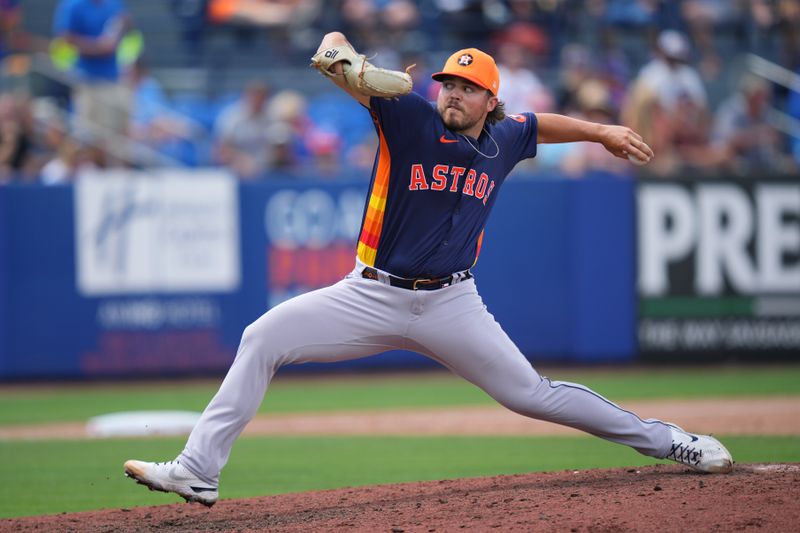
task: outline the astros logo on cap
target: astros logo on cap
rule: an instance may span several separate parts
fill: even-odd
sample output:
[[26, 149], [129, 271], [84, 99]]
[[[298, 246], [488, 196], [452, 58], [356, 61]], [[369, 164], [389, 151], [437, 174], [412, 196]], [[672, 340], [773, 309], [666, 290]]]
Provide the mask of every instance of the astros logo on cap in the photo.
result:
[[456, 76], [467, 80], [489, 91], [494, 95], [498, 95], [499, 87], [499, 71], [493, 58], [488, 54], [476, 48], [468, 48], [456, 52], [449, 57], [442, 71], [432, 75], [432, 79], [440, 81], [447, 76]]

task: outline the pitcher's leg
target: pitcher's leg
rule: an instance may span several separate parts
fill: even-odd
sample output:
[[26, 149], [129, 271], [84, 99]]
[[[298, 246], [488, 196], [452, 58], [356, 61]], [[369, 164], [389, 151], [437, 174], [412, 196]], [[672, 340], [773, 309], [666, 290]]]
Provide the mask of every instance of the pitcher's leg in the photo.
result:
[[[663, 458], [669, 451], [671, 440], [669, 425], [657, 420], [644, 420], [583, 386], [564, 382], [554, 382], [540, 376], [485, 308], [471, 280], [446, 289], [450, 293], [447, 298], [439, 298], [426, 309], [426, 319], [415, 328], [414, 338], [429, 351], [430, 355], [485, 391], [504, 406], [523, 415], [572, 427], [614, 442], [627, 445], [646, 455]], [[436, 307], [457, 309], [458, 313], [437, 312]], [[441, 331], [454, 331], [453, 335], [442, 335]]]
[[393, 321], [390, 310], [378, 308], [367, 292], [375, 288], [357, 281], [345, 280], [336, 285], [297, 297], [272, 309], [245, 329], [236, 357], [219, 390], [207, 407], [193, 430], [179, 459], [183, 465], [204, 481], [216, 485], [220, 471], [226, 463], [235, 440], [258, 410], [271, 379], [281, 365], [313, 361], [330, 362], [367, 356], [398, 347], [387, 324]]

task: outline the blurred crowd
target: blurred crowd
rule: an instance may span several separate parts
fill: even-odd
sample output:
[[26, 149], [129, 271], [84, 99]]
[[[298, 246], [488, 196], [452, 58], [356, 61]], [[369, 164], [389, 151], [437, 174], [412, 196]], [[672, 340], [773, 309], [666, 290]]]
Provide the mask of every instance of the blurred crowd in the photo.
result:
[[[500, 97], [509, 112], [556, 112], [603, 123], [624, 123], [642, 134], [657, 155], [647, 167], [636, 168], [589, 143], [541, 146], [538, 157], [523, 164], [518, 175], [532, 177], [555, 174], [578, 178], [592, 172], [686, 177], [704, 175], [747, 176], [756, 173], [797, 173], [800, 166], [800, 0], [336, 0], [171, 0], [170, 5], [186, 48], [202, 55], [204, 37], [218, 27], [270, 34], [271, 56], [300, 71], [326, 30], [340, 29], [379, 66], [398, 69], [414, 64], [415, 91], [433, 101], [439, 86], [429, 78], [452, 50], [475, 45], [493, 54], [501, 71]], [[51, 17], [52, 34], [38, 37], [26, 31], [19, 0], [0, 0], [0, 55], [3, 83], [0, 95], [0, 182], [68, 183], [85, 170], [114, 167], [184, 166], [224, 166], [244, 180], [369, 178], [377, 143], [369, 114], [334, 87], [310, 95], [291, 89], [276, 90], [269, 69], [254, 69], [251, 80], [235, 95], [173, 94], [148, 67], [147, 33], [121, 0], [59, 0]], [[66, 102], [45, 91], [31, 91], [8, 82], [25, 74], [25, 57], [44, 48], [69, 81]]]

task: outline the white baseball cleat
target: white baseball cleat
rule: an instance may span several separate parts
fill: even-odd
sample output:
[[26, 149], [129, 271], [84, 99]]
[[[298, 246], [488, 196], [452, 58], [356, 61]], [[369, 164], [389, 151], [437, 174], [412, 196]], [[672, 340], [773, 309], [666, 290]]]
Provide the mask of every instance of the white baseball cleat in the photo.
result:
[[733, 460], [729, 451], [716, 439], [710, 436], [691, 434], [674, 425], [670, 425], [672, 441], [669, 452], [665, 458], [688, 466], [697, 471], [707, 473], [730, 473], [733, 469]]
[[218, 489], [200, 480], [178, 461], [158, 462], [149, 462], [134, 460], [129, 460], [124, 463], [125, 476], [133, 478], [137, 483], [148, 486], [152, 490], [156, 490], [164, 492], [173, 492], [181, 496], [188, 502], [197, 502], [210, 507], [214, 505], [218, 498]]

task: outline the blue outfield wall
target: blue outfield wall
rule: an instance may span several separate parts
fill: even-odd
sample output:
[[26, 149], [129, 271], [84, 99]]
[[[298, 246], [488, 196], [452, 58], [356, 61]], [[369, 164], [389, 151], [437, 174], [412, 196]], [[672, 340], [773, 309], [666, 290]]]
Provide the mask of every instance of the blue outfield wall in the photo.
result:
[[8, 208], [8, 200], [10, 195], [6, 189], [0, 187], [0, 376], [6, 376], [11, 374], [10, 365], [10, 360], [11, 356], [8, 346], [8, 338], [7, 331], [10, 326], [10, 316], [8, 312], [8, 308], [10, 304], [10, 294], [8, 290], [8, 284], [9, 278], [7, 270], [10, 255], [8, 250], [7, 241], [7, 235], [10, 230], [10, 214]]
[[563, 180], [509, 182], [504, 188], [487, 227], [483, 251], [475, 269], [478, 286], [485, 302], [504, 329], [531, 361], [588, 362], [628, 361], [634, 358], [636, 350], [634, 184], [630, 181], [596, 176], [581, 181]]
[[[0, 379], [12, 379], [203, 374], [223, 372], [232, 361], [243, 328], [272, 306], [298, 293], [330, 284], [352, 268], [366, 182], [330, 183], [297, 182], [229, 183], [231, 202], [221, 201], [218, 186], [179, 185], [153, 189], [157, 180], [137, 179], [54, 187], [12, 186], [0, 188]], [[583, 180], [511, 180], [502, 190], [488, 226], [474, 275], [488, 309], [532, 362], [599, 362], [632, 360], [636, 354], [635, 238], [634, 185], [631, 181], [596, 176]], [[351, 368], [433, 365], [422, 357], [401, 351], [336, 365]]]

